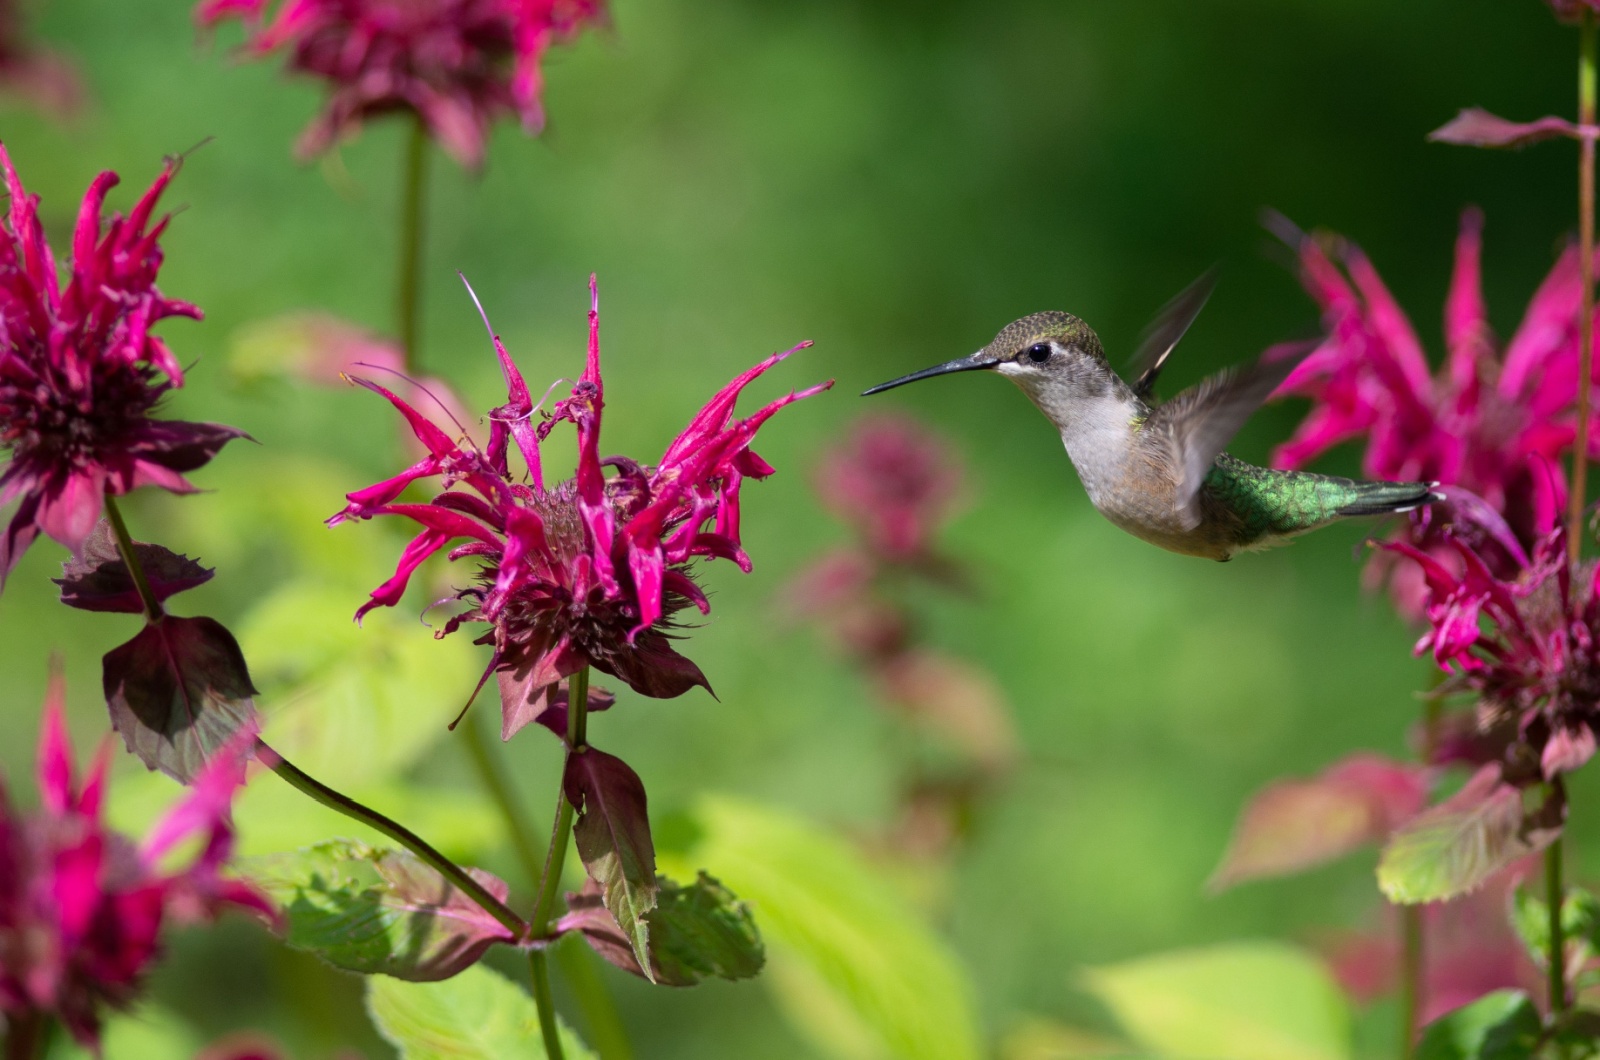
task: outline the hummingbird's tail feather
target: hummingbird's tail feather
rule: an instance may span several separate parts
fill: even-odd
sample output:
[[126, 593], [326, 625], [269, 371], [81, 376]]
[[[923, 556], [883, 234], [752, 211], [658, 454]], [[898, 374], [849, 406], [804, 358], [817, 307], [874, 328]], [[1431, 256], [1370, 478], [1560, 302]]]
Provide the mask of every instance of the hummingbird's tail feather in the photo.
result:
[[1443, 494], [1437, 492], [1438, 482], [1408, 482], [1404, 483], [1369, 481], [1351, 483], [1343, 488], [1354, 495], [1335, 511], [1339, 517], [1353, 517], [1405, 513], [1423, 505], [1444, 499]]
[[1201, 499], [1206, 511], [1206, 522], [1231, 539], [1233, 550], [1266, 547], [1290, 537], [1351, 517], [1399, 514], [1444, 498], [1435, 490], [1439, 483], [1363, 481], [1308, 472], [1269, 469], [1247, 464], [1225, 453], [1219, 458], [1207, 478]]

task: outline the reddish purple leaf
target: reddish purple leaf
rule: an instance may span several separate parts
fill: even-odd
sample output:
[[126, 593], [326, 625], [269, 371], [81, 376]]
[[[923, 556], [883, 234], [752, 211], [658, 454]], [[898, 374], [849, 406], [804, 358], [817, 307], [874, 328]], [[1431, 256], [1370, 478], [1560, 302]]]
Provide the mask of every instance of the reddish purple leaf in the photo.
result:
[[[102, 518], [95, 526], [80, 552], [63, 564], [63, 577], [53, 580], [61, 589], [61, 601], [71, 607], [100, 612], [142, 613], [143, 606], [131, 575], [120, 553], [108, 522]], [[162, 546], [135, 541], [134, 550], [158, 603], [209, 580], [215, 572], [184, 556], [178, 555]]]
[[646, 917], [657, 901], [654, 849], [648, 821], [646, 792], [637, 774], [620, 759], [591, 748], [579, 748], [568, 754], [562, 782], [566, 798], [579, 814], [573, 831], [576, 845], [589, 877], [601, 886], [605, 907], [614, 917], [642, 966], [649, 952], [649, 928]]
[[1243, 811], [1224, 857], [1208, 884], [1214, 892], [1248, 880], [1291, 874], [1329, 861], [1384, 838], [1422, 809], [1426, 795], [1426, 773], [1421, 767], [1389, 760], [1374, 754], [1356, 754], [1332, 766], [1313, 779], [1276, 781], [1256, 795]]
[[1581, 139], [1584, 134], [1580, 127], [1565, 119], [1549, 116], [1530, 122], [1520, 123], [1499, 117], [1479, 108], [1466, 108], [1447, 124], [1427, 135], [1430, 141], [1489, 148], [1518, 148], [1544, 140], [1562, 137]]
[[231, 632], [211, 618], [166, 616], [148, 624], [135, 638], [106, 654], [103, 661], [103, 685], [112, 723], [130, 749], [151, 769], [159, 769], [183, 783], [189, 783], [211, 755], [223, 747], [244, 726], [256, 724], [253, 687], [242, 652]]

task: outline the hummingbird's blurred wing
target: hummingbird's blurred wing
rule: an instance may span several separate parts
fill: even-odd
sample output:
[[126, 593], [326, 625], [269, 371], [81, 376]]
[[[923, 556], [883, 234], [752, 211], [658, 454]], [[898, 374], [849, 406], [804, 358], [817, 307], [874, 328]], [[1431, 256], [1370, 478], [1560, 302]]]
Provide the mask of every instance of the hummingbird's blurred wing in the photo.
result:
[[1180, 476], [1175, 501], [1184, 529], [1194, 530], [1202, 519], [1197, 495], [1213, 463], [1249, 417], [1318, 344], [1310, 342], [1272, 351], [1271, 359], [1263, 359], [1248, 367], [1227, 369], [1193, 386], [1153, 410], [1147, 427], [1165, 435], [1171, 446], [1174, 468]]
[[1201, 311], [1216, 286], [1218, 268], [1214, 265], [1161, 308], [1144, 331], [1128, 366], [1127, 378], [1134, 379], [1133, 390], [1143, 400], [1148, 400], [1156, 380], [1168, 357]]

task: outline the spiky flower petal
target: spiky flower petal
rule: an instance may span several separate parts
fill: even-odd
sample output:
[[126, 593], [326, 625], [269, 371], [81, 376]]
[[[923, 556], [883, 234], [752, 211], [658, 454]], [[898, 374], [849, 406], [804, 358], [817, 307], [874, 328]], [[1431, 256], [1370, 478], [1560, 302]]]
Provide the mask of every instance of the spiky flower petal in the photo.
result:
[[194, 489], [183, 476], [207, 463], [225, 443], [244, 434], [222, 425], [152, 419], [152, 413], [165, 393], [183, 385], [183, 371], [168, 346], [150, 330], [166, 317], [202, 317], [195, 305], [165, 297], [155, 285], [163, 257], [159, 243], [168, 219], [154, 217], [158, 202], [176, 170], [171, 160], [129, 214], [103, 219], [105, 197], [119, 178], [105, 171], [92, 182], [79, 210], [64, 287], [39, 219], [39, 199], [26, 192], [2, 145], [0, 159], [10, 208], [0, 231], [0, 447], [9, 450], [9, 461], [0, 473], [0, 505], [17, 501], [18, 509], [0, 538], [0, 585], [40, 531], [77, 553], [102, 513], [103, 497], [152, 484], [179, 493]]
[[[507, 736], [551, 707], [558, 682], [588, 665], [616, 677], [644, 695], [665, 699], [707, 682], [697, 666], [673, 649], [674, 616], [689, 605], [708, 614], [709, 602], [689, 573], [695, 559], [726, 558], [749, 571], [740, 536], [740, 493], [744, 480], [769, 476], [774, 469], [749, 448], [758, 430], [780, 408], [832, 386], [830, 382], [778, 398], [744, 419], [732, 414], [741, 390], [803, 345], [767, 358], [731, 381], [702, 408], [653, 466], [620, 456], [600, 457], [599, 440], [605, 398], [600, 367], [598, 295], [589, 313], [589, 342], [585, 369], [568, 396], [537, 424], [531, 392], [497, 336], [493, 339], [508, 389], [507, 403], [491, 411], [489, 445], [480, 451], [459, 433], [452, 435], [379, 383], [357, 380], [399, 409], [429, 455], [394, 477], [347, 496], [348, 505], [328, 521], [399, 514], [424, 528], [403, 553], [396, 572], [356, 614], [397, 603], [418, 565], [453, 541], [465, 540], [449, 553], [451, 559], [480, 558], [478, 583], [459, 592], [468, 609], [448, 622], [441, 636], [471, 621], [492, 626], [480, 639], [495, 648], [486, 675], [498, 674]], [[573, 478], [547, 486], [539, 445], [563, 421], [575, 426], [579, 459]], [[411, 482], [438, 476], [447, 488], [427, 504], [396, 503]], [[526, 467], [526, 481], [512, 471], [508, 451], [514, 442]]]
[[[0, 1009], [11, 1022], [39, 1014], [57, 1017], [79, 1043], [97, 1044], [102, 1010], [131, 1002], [158, 954], [161, 929], [168, 920], [210, 919], [230, 905], [250, 910], [271, 921], [276, 915], [264, 896], [249, 885], [221, 874], [232, 853], [231, 802], [243, 778], [242, 743], [218, 753], [183, 799], [139, 843], [105, 828], [104, 805], [109, 759], [103, 748], [80, 783], [63, 721], [63, 682], [56, 676], [47, 695], [38, 756], [39, 810], [27, 816], [15, 811], [0, 786]], [[198, 838], [198, 850], [181, 869], [170, 864], [173, 849]]]

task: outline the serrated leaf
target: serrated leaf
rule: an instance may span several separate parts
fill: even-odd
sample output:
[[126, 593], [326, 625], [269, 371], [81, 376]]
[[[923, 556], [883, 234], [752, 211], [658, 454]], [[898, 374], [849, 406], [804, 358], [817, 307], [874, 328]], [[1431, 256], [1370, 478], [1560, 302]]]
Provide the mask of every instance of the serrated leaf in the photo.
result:
[[636, 773], [620, 759], [590, 747], [568, 753], [562, 781], [566, 798], [578, 813], [572, 836], [589, 877], [601, 886], [605, 904], [632, 945], [637, 960], [653, 982], [654, 971], [649, 966], [649, 914], [657, 902], [655, 854], [648, 821], [646, 792]]
[[[664, 876], [657, 876], [658, 903], [648, 916], [650, 928], [649, 943], [654, 981], [664, 985], [691, 986], [710, 976], [734, 980], [758, 975], [765, 961], [764, 949], [750, 909], [715, 879], [701, 871], [695, 883], [685, 888]], [[582, 891], [565, 895], [569, 911], [556, 925], [557, 932], [578, 931], [603, 959], [633, 974], [644, 976], [631, 944], [601, 900], [599, 886], [590, 879]]]
[[1336, 859], [1369, 843], [1378, 842], [1420, 810], [1426, 797], [1425, 771], [1417, 765], [1392, 761], [1373, 754], [1357, 754], [1337, 763], [1312, 779], [1276, 781], [1253, 797], [1242, 812], [1226, 853], [1207, 886], [1216, 891], [1247, 880], [1291, 874]]
[[1416, 1052], [1416, 1060], [1527, 1060], [1535, 1056], [1542, 1028], [1540, 1015], [1532, 1000], [1520, 990], [1500, 990], [1489, 994], [1436, 1020], [1425, 1028]]
[[[411, 983], [376, 975], [367, 982], [367, 1009], [381, 1036], [399, 1050], [400, 1060], [538, 1060], [547, 1056], [542, 1044], [537, 1011], [531, 998], [512, 982], [480, 964], [442, 983]], [[566, 1060], [598, 1060], [569, 1027], [559, 1024], [560, 1041]]]
[[825, 1054], [887, 1056], [932, 1060], [968, 1060], [983, 1055], [977, 1033], [971, 986], [947, 945], [923, 922], [904, 898], [844, 840], [807, 821], [776, 809], [723, 797], [705, 797], [692, 810], [696, 834], [687, 849], [670, 857], [669, 872], [686, 877], [704, 864], [752, 909], [767, 949], [769, 968], [760, 980], [774, 990], [796, 1030], [817, 1042]]
[[239, 635], [270, 709], [264, 722], [270, 743], [307, 772], [341, 789], [390, 779], [448, 736], [447, 726], [471, 691], [484, 664], [466, 633], [436, 641], [411, 617], [388, 611], [371, 614], [360, 628], [350, 620], [352, 594], [303, 580], [282, 585], [245, 616]]
[[1084, 977], [1087, 989], [1111, 1009], [1130, 1039], [1158, 1056], [1186, 1060], [1345, 1060], [1352, 1055], [1350, 1019], [1344, 995], [1320, 961], [1289, 945], [1263, 942], [1229, 944], [1203, 949], [1162, 954], [1089, 970]]
[[[102, 518], [95, 526], [80, 552], [63, 563], [63, 577], [52, 580], [61, 588], [60, 600], [68, 606], [89, 611], [139, 614], [144, 608], [133, 578], [121, 555], [108, 521]], [[205, 583], [214, 575], [214, 571], [185, 556], [179, 555], [160, 545], [134, 541], [133, 550], [153, 594], [159, 603], [178, 593]]]
[[147, 624], [133, 639], [105, 654], [103, 661], [103, 688], [112, 723], [130, 750], [152, 769], [157, 769], [187, 784], [210, 757], [244, 728], [257, 726], [250, 676], [242, 652], [230, 632], [214, 619], [167, 616]]
[[[510, 931], [433, 869], [407, 852], [375, 848], [348, 840], [332, 840], [296, 852], [241, 860], [237, 870], [265, 890], [282, 910], [288, 924], [287, 945], [314, 953], [337, 967], [366, 974], [379, 973], [416, 982], [449, 978], [476, 962], [492, 943], [514, 941]], [[467, 870], [496, 897], [504, 901], [509, 889], [504, 882], [481, 870]]]
[[1537, 826], [1524, 812], [1522, 791], [1501, 781], [1498, 764], [1485, 765], [1457, 794], [1424, 812], [1393, 834], [1381, 855], [1377, 873], [1380, 887], [1390, 900], [1403, 905], [1449, 898], [1475, 889], [1496, 872], [1519, 859], [1543, 849], [1559, 834], [1559, 828]]

